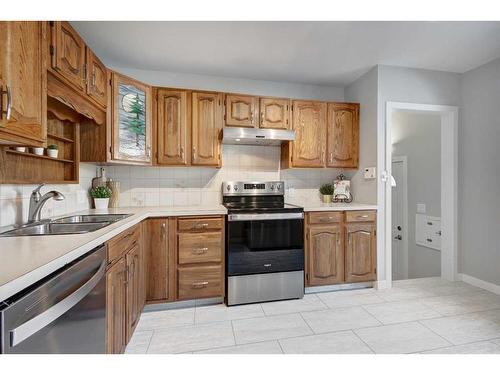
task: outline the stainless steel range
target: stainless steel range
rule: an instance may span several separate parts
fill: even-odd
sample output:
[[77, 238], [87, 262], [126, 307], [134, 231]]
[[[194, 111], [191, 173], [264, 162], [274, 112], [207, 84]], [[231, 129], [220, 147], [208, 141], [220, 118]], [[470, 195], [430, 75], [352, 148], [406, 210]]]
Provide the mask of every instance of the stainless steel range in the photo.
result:
[[302, 298], [304, 291], [303, 208], [284, 203], [284, 181], [273, 181], [271, 182], [224, 182], [222, 186], [223, 196], [223, 204], [228, 210], [226, 221], [226, 304], [231, 305], [287, 299]]

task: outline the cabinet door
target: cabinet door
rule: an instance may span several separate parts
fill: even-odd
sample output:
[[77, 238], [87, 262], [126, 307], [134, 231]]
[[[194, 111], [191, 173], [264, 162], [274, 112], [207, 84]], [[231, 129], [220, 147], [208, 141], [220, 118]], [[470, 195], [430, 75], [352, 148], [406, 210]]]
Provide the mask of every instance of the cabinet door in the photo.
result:
[[46, 139], [46, 22], [41, 22], [29, 21], [25, 22], [0, 22], [0, 140], [37, 146], [42, 146]]
[[258, 111], [258, 98], [251, 96], [228, 94], [225, 95], [225, 126], [250, 127], [257, 127], [258, 121], [257, 115]]
[[271, 129], [289, 129], [289, 109], [290, 103], [289, 99], [267, 98], [260, 98], [260, 128]]
[[161, 165], [189, 165], [190, 159], [190, 112], [189, 93], [186, 91], [158, 89], [157, 112], [157, 145], [158, 151], [157, 162]]
[[112, 73], [113, 89], [112, 136], [113, 151], [112, 156], [113, 160], [129, 162], [131, 164], [151, 164], [151, 87], [135, 80], [117, 73]]
[[376, 246], [375, 223], [357, 224], [351, 224], [349, 222], [346, 226], [346, 240], [347, 242], [345, 258], [345, 282], [352, 282], [373, 281], [376, 277]]
[[142, 305], [140, 289], [141, 285], [140, 276], [140, 265], [141, 249], [138, 242], [127, 252], [125, 257], [126, 259], [127, 274], [126, 293], [126, 312], [127, 342], [131, 338], [139, 319]]
[[87, 94], [103, 107], [106, 107], [107, 103], [107, 95], [108, 87], [107, 70], [105, 66], [89, 48], [87, 48], [87, 67], [88, 71]]
[[309, 263], [308, 279], [309, 285], [324, 285], [340, 283], [344, 281], [344, 257], [342, 232], [340, 223], [335, 225], [324, 225], [310, 226], [308, 233], [308, 249]]
[[213, 93], [193, 92], [192, 97], [192, 165], [209, 166], [221, 167], [221, 149], [220, 144], [221, 142], [220, 135], [222, 128], [222, 94], [218, 93]]
[[296, 133], [296, 139], [292, 143], [292, 167], [325, 167], [326, 143], [326, 116], [327, 108], [326, 103], [303, 101], [294, 101], [293, 106], [293, 128]]
[[124, 351], [126, 344], [126, 291], [125, 287], [126, 281], [126, 263], [124, 258], [122, 257], [106, 272], [106, 287], [107, 289], [106, 296], [107, 342], [107, 352], [111, 354], [118, 354]]
[[86, 50], [86, 46], [83, 40], [67, 21], [56, 21], [53, 26], [52, 39], [53, 52], [52, 65], [55, 70], [69, 83], [80, 91], [84, 92], [87, 78], [85, 69], [86, 59], [85, 54]]
[[359, 140], [359, 104], [339, 103], [328, 103], [328, 125], [327, 148], [328, 155], [327, 166], [338, 168], [358, 168]]
[[146, 262], [146, 300], [151, 302], [158, 301], [165, 301], [173, 299], [169, 292], [169, 281], [170, 277], [169, 270], [168, 243], [168, 219], [160, 218], [158, 219], [149, 219], [145, 222], [144, 231], [144, 238]]

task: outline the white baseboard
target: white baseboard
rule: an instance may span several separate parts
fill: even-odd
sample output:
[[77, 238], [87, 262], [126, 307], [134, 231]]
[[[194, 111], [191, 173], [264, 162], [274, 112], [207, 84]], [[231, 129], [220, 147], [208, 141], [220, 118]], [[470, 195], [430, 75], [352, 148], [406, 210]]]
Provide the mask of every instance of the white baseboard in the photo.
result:
[[382, 289], [388, 289], [392, 287], [392, 283], [387, 280], [379, 280], [375, 282], [374, 283], [374, 288], [381, 290]]
[[500, 285], [495, 284], [470, 276], [466, 274], [458, 274], [458, 278], [462, 281], [469, 284], [486, 290], [496, 294], [500, 295]]

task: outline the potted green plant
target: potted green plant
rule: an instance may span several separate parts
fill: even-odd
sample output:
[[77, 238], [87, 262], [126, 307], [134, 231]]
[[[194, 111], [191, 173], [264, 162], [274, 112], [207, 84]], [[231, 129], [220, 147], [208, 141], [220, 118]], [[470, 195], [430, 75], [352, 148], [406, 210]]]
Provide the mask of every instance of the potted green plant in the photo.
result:
[[94, 200], [94, 205], [96, 209], [107, 209], [109, 204], [109, 200], [112, 195], [112, 193], [109, 187], [105, 186], [97, 186], [97, 187], [90, 189], [90, 194], [91, 196]]
[[54, 144], [49, 144], [47, 148], [47, 153], [49, 157], [56, 158], [58, 157], [58, 146]]
[[334, 188], [333, 184], [329, 183], [328, 183], [321, 185], [319, 191], [321, 195], [323, 203], [331, 203], [332, 201], [333, 196], [334, 192]]

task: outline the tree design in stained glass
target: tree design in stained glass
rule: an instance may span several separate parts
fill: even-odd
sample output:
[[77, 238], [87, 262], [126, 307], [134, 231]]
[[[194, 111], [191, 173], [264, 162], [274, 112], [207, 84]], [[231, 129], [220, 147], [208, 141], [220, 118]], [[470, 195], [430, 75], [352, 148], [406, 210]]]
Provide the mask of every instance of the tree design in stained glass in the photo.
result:
[[146, 155], [146, 109], [145, 92], [132, 85], [120, 84], [119, 87], [119, 150], [120, 154], [124, 154], [130, 157], [139, 157], [144, 158]]

